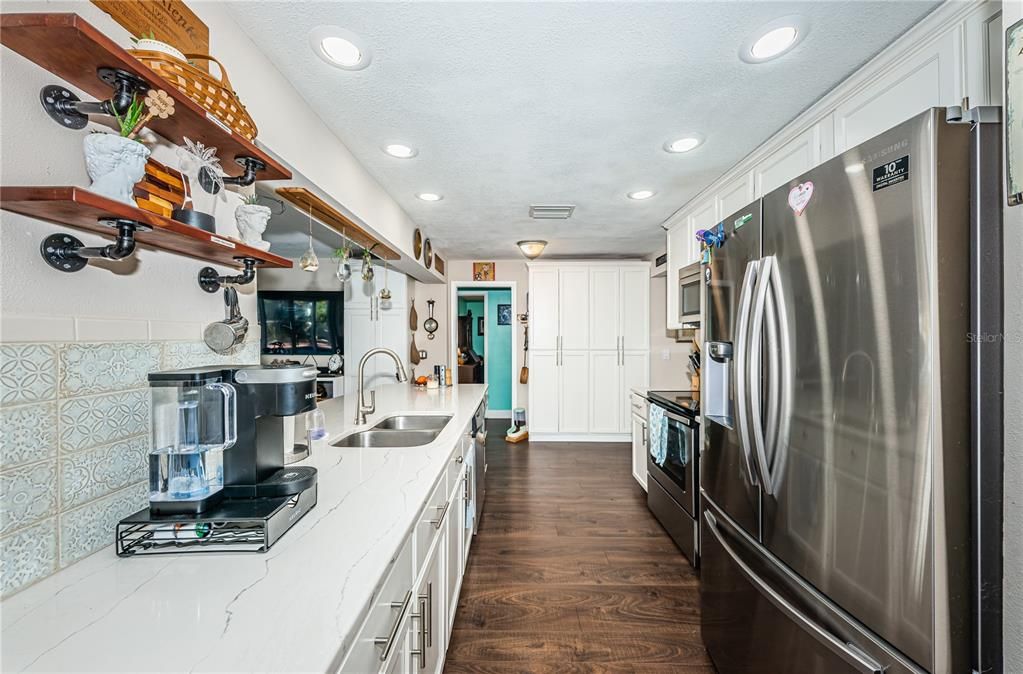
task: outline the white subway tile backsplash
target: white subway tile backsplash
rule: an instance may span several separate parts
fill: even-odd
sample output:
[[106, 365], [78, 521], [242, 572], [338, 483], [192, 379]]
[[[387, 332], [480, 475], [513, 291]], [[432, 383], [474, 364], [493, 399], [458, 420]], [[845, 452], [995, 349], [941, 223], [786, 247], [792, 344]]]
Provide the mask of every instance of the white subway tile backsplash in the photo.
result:
[[148, 388], [111, 394], [73, 398], [60, 401], [58, 418], [59, 426], [60, 450], [73, 451], [108, 443], [143, 434], [149, 433], [150, 405], [150, 395]]
[[109, 445], [62, 455], [60, 461], [62, 499], [61, 504], [64, 509], [77, 506], [127, 486], [147, 479], [149, 436], [145, 435]]
[[0, 344], [0, 405], [9, 405], [53, 399], [57, 391], [57, 372], [56, 351], [53, 346], [46, 344]]
[[51, 460], [8, 470], [0, 473], [0, 535], [5, 535], [33, 523], [50, 515], [57, 509], [57, 474], [56, 461]]
[[111, 545], [114, 539], [116, 525], [119, 520], [145, 507], [148, 501], [148, 487], [144, 482], [127, 488], [86, 504], [78, 508], [61, 513], [59, 519], [60, 563], [62, 567], [74, 562], [106, 546]]
[[29, 343], [74, 341], [76, 337], [74, 319], [70, 317], [56, 317], [4, 315], [0, 317], [0, 341], [5, 343], [24, 342]]
[[203, 324], [196, 322], [165, 321], [149, 321], [149, 340], [195, 340], [202, 338]]
[[57, 452], [57, 423], [55, 402], [42, 403], [0, 408], [0, 471], [19, 465], [55, 457]]
[[77, 318], [75, 321], [76, 325], [76, 340], [81, 341], [144, 341], [148, 339], [148, 324], [146, 320]]
[[52, 517], [37, 524], [19, 531], [9, 536], [0, 537], [0, 595], [5, 597], [33, 582], [51, 574], [57, 569], [57, 533], [56, 518]]
[[62, 396], [84, 395], [131, 388], [147, 387], [147, 374], [159, 369], [161, 350], [159, 344], [149, 343], [126, 343], [74, 344], [60, 345], [60, 389]]

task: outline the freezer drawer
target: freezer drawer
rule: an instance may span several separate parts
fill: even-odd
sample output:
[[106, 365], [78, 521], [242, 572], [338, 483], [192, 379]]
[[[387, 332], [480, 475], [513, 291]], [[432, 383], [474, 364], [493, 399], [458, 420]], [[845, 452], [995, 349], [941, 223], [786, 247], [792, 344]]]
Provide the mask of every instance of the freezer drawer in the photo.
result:
[[705, 498], [701, 529], [701, 617], [704, 642], [719, 674], [874, 674], [921, 673], [919, 668], [882, 642], [773, 558], [763, 548], [731, 522], [714, 504]]

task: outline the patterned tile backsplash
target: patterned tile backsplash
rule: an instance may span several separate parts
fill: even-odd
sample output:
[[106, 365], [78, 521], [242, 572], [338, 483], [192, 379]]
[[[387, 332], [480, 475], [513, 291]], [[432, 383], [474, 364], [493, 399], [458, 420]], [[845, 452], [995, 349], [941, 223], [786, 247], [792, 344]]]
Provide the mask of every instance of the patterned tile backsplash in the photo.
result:
[[0, 343], [0, 596], [7, 596], [111, 544], [117, 520], [145, 506], [148, 497], [147, 470], [150, 438], [150, 396], [146, 376], [150, 371], [226, 363], [259, 363], [259, 343], [250, 340], [225, 357], [212, 352], [200, 341], [135, 342]]

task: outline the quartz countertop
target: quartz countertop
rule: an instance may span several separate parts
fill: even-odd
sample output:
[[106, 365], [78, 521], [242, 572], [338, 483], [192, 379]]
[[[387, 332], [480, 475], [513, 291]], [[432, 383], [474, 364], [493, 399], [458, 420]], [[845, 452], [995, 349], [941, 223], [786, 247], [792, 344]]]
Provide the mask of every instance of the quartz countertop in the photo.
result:
[[337, 448], [327, 445], [299, 464], [318, 468], [318, 504], [266, 553], [171, 554], [118, 559], [112, 545], [1, 602], [2, 645], [0, 668], [4, 671], [331, 671], [337, 668], [392, 557], [406, 537], [484, 395], [485, 385], [467, 385], [424, 391], [398, 384], [377, 388], [377, 410], [363, 427], [354, 425], [356, 395], [321, 402], [331, 442], [396, 413], [441, 413], [454, 415], [432, 444], [408, 448]]

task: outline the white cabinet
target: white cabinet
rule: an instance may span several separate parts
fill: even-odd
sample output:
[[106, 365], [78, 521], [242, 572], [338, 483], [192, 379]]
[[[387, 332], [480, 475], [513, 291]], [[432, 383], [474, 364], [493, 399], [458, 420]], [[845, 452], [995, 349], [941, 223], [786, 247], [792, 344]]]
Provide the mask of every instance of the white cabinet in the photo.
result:
[[679, 270], [686, 265], [690, 254], [688, 249], [690, 238], [690, 220], [687, 216], [667, 231], [667, 249], [668, 259], [666, 277], [666, 328], [673, 330], [682, 328], [679, 320], [678, 275]]
[[648, 451], [647, 446], [647, 421], [636, 414], [630, 414], [632, 435], [632, 473], [635, 480], [646, 490], [647, 488], [647, 455]]
[[415, 593], [417, 608], [413, 616], [413, 627], [422, 631], [420, 638], [425, 646], [424, 653], [413, 657], [413, 670], [418, 663], [419, 670], [432, 674], [439, 674], [442, 670], [447, 643], [447, 634], [445, 610], [444, 575], [443, 535], [432, 555], [428, 557], [418, 586]]
[[747, 172], [726, 183], [718, 192], [716, 196], [718, 215], [720, 221], [751, 203], [754, 198], [754, 180], [752, 172]]
[[821, 157], [819, 143], [819, 124], [815, 126], [781, 147], [759, 164], [755, 171], [757, 197], [761, 197], [817, 165]]
[[[407, 328], [407, 280], [404, 275], [393, 271], [388, 272], [386, 282], [393, 296], [390, 301], [381, 301], [378, 294], [384, 283], [383, 269], [378, 267], [373, 281], [367, 282], [361, 279], [361, 263], [353, 263], [353, 276], [345, 291], [344, 339], [345, 343], [345, 394], [354, 393], [357, 387], [357, 371], [360, 360], [367, 351], [377, 347], [389, 348], [399, 356], [408, 368], [409, 332]], [[369, 361], [365, 370], [365, 385], [368, 390], [396, 382], [394, 364], [389, 358], [378, 356]]]
[[649, 386], [650, 358], [649, 351], [625, 351], [622, 355], [621, 380], [619, 388], [618, 406], [620, 411], [619, 416], [619, 430], [624, 433], [628, 433], [630, 429], [629, 417], [632, 392], [634, 388], [645, 392]]
[[566, 434], [600, 434], [627, 435], [630, 429], [622, 414], [626, 381], [645, 386], [649, 370], [624, 373], [627, 363], [634, 366], [637, 354], [648, 365], [650, 325], [649, 314], [650, 267], [648, 263], [591, 261], [564, 263], [530, 263], [530, 379], [530, 430], [533, 435]]
[[463, 454], [462, 468], [457, 477], [453, 482], [452, 489], [449, 499], [450, 504], [445, 523], [446, 531], [446, 547], [445, 562], [446, 576], [445, 585], [447, 613], [445, 617], [448, 634], [453, 625], [464, 570], [463, 541], [463, 532], [465, 528], [465, 512], [467, 480]]

